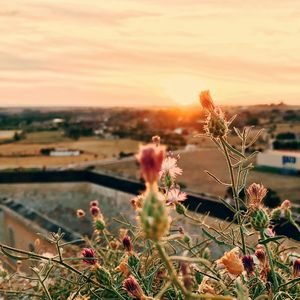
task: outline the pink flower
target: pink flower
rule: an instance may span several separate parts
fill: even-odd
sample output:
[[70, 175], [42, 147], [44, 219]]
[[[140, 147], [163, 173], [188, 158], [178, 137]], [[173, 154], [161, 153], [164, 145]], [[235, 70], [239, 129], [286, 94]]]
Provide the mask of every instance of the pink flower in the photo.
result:
[[182, 169], [177, 166], [177, 159], [173, 157], [169, 156], [163, 160], [160, 172], [160, 178], [164, 175], [168, 175], [173, 179], [175, 179], [177, 175], [181, 175], [182, 173]]
[[95, 253], [93, 249], [89, 248], [84, 248], [82, 251], [82, 256], [84, 257], [83, 261], [88, 264], [92, 264], [92, 265], [96, 264], [97, 260], [95, 257]]
[[288, 200], [284, 200], [281, 205], [280, 208], [284, 210], [291, 209], [291, 202]]
[[158, 180], [161, 167], [165, 153], [165, 147], [163, 146], [156, 146], [153, 144], [147, 144], [149, 145], [142, 146], [141, 145], [140, 150], [136, 157], [140, 164], [141, 168], [141, 173], [144, 179], [147, 183], [151, 185], [155, 183]]
[[78, 209], [76, 212], [77, 217], [79, 218], [83, 218], [85, 216], [85, 212], [81, 209]]
[[167, 194], [167, 198], [166, 202], [168, 205], [175, 204], [179, 202], [185, 201], [187, 198], [187, 194], [185, 192], [181, 192], [178, 188], [172, 188]]
[[94, 200], [90, 202], [90, 206], [92, 207], [93, 206], [98, 206], [99, 205], [97, 200]]
[[263, 199], [266, 195], [267, 193], [267, 189], [262, 185], [256, 183], [252, 183], [247, 189], [248, 198], [250, 206], [254, 209], [258, 209], [261, 205]]
[[90, 212], [93, 217], [97, 217], [100, 213], [100, 210], [98, 206], [91, 206], [90, 208]]

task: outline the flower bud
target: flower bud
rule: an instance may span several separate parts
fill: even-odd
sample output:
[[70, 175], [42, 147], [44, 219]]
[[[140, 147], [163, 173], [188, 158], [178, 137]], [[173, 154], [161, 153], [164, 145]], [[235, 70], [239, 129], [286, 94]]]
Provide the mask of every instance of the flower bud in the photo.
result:
[[276, 208], [272, 210], [271, 215], [271, 219], [275, 221], [279, 220], [281, 216], [281, 214], [282, 212], [280, 208]]
[[169, 214], [168, 213], [168, 209], [165, 205], [163, 201], [163, 197], [160, 193], [156, 191], [150, 190], [145, 197], [143, 201], [143, 206], [139, 214], [139, 219], [144, 233], [146, 237], [154, 241], [158, 241], [163, 237], [169, 232], [170, 222]]
[[82, 251], [83, 261], [88, 264], [95, 265], [97, 263], [97, 259], [95, 257], [95, 253], [93, 249], [89, 248], [84, 248]]
[[213, 137], [216, 138], [220, 138], [226, 136], [228, 132], [228, 125], [226, 120], [222, 113], [221, 112], [219, 113], [215, 113], [208, 116], [206, 120], [205, 130], [208, 135]]
[[145, 297], [143, 291], [141, 287], [135, 278], [136, 277], [131, 276], [130, 277], [124, 280], [123, 283], [123, 287], [127, 292], [130, 297], [140, 299], [145, 299]]
[[254, 271], [254, 261], [252, 256], [250, 255], [245, 255], [242, 257], [242, 261], [244, 268], [248, 275], [252, 274]]
[[266, 260], [266, 254], [264, 248], [260, 245], [258, 245], [256, 250], [255, 253], [255, 254], [257, 258], [260, 262], [261, 264], [265, 264]]
[[105, 229], [105, 223], [102, 217], [98, 217], [94, 219], [94, 225], [96, 230], [100, 230], [101, 231]]
[[176, 206], [176, 212], [179, 214], [183, 215], [185, 213], [186, 209], [181, 203], [177, 203]]
[[99, 206], [98, 200], [94, 200], [90, 202], [90, 207], [93, 206]]
[[78, 209], [76, 212], [77, 218], [83, 218], [85, 216], [85, 212], [81, 209]]
[[281, 205], [280, 208], [284, 210], [286, 210], [291, 209], [291, 205], [292, 206], [290, 201], [288, 200], [284, 200]]
[[259, 231], [264, 229], [268, 228], [269, 224], [269, 218], [265, 210], [264, 209], [260, 209], [255, 211], [251, 214], [250, 219], [251, 224], [255, 230]]
[[122, 241], [124, 249], [128, 252], [132, 252], [133, 248], [131, 240], [129, 236], [127, 234], [123, 239]]

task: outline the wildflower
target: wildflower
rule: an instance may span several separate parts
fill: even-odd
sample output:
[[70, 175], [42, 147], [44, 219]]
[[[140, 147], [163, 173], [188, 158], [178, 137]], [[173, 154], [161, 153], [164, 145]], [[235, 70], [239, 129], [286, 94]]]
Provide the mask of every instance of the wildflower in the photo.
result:
[[128, 252], [132, 252], [133, 248], [133, 246], [130, 238], [127, 234], [123, 239], [122, 241], [124, 249]]
[[79, 218], [83, 218], [85, 216], [85, 212], [81, 209], [78, 209], [76, 212], [77, 217]]
[[124, 228], [120, 228], [119, 231], [119, 236], [120, 240], [122, 240], [126, 237], [124, 236], [127, 236], [128, 230]]
[[264, 209], [258, 209], [260, 210], [256, 210], [251, 214], [250, 218], [250, 222], [253, 228], [258, 231], [265, 229], [267, 229], [269, 226], [269, 221], [270, 223], [269, 217], [267, 213]]
[[300, 276], [300, 259], [295, 259], [293, 263], [293, 277], [296, 278]]
[[169, 191], [168, 192], [166, 197], [167, 197], [166, 203], [169, 205], [173, 204], [177, 204], [179, 202], [185, 201], [187, 198], [187, 194], [185, 192], [181, 192], [178, 188], [174, 188]]
[[246, 191], [247, 191], [250, 207], [255, 210], [256, 209], [260, 208], [263, 198], [265, 197], [267, 193], [267, 189], [262, 185], [254, 183], [248, 187]]
[[100, 210], [98, 206], [91, 206], [90, 208], [90, 212], [93, 217], [97, 217], [100, 213]]
[[250, 255], [244, 255], [242, 258], [242, 262], [245, 270], [247, 273], [248, 274], [252, 274], [254, 271], [254, 261], [252, 256]]
[[159, 146], [160, 142], [160, 136], [156, 135], [152, 137], [152, 143], [156, 145], [157, 146]]
[[182, 173], [182, 169], [177, 166], [177, 159], [173, 157], [169, 156], [168, 156], [163, 160], [160, 172], [159, 177], [162, 178], [162, 176], [166, 175], [170, 176], [173, 181], [175, 179], [177, 175], [181, 175]]
[[239, 249], [237, 248], [235, 248], [227, 252], [226, 251], [222, 258], [217, 261], [220, 264], [224, 265], [226, 269], [229, 273], [233, 275], [238, 276], [243, 272], [244, 268], [241, 260], [238, 256]]
[[141, 287], [135, 278], [136, 277], [130, 276], [128, 278], [123, 281], [123, 287], [127, 292], [130, 297], [140, 299], [145, 299], [145, 297]]
[[90, 202], [90, 203], [91, 208], [93, 206], [99, 206], [98, 200], [94, 200]]
[[82, 251], [83, 261], [88, 264], [95, 265], [97, 261], [97, 259], [95, 257], [95, 253], [93, 249], [91, 248], [84, 248]]
[[213, 112], [215, 108], [212, 98], [210, 94], [209, 90], [204, 90], [206, 91], [201, 91], [200, 96], [199, 94], [199, 99], [201, 104], [204, 110], [205, 109], [209, 111], [209, 112]]
[[148, 185], [153, 186], [157, 181], [159, 177], [159, 173], [161, 169], [162, 163], [164, 157], [165, 151], [165, 147], [163, 146], [156, 146], [152, 144], [147, 144], [149, 145], [142, 146], [141, 145], [140, 150], [137, 156], [136, 156], [141, 166], [141, 173], [144, 179]]

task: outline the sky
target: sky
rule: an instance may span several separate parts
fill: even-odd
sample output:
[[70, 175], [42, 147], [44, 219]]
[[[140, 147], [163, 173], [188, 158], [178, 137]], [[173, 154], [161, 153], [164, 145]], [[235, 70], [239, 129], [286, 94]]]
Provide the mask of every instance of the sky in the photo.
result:
[[248, 1], [229, 0], [225, 1], [211, 0], [13, 0], [3, 0], [0, 7], [0, 106], [162, 106], [190, 104], [196, 102], [200, 90], [209, 89], [216, 102], [220, 104], [248, 104], [267, 103], [283, 101], [289, 104], [300, 104], [300, 0], [254, 0]]

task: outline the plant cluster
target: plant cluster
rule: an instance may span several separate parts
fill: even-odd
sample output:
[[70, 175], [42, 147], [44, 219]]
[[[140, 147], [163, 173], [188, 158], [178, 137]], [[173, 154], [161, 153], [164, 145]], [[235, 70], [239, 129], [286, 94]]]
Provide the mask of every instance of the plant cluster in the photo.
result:
[[[2, 268], [0, 272], [1, 293], [8, 299], [87, 299], [138, 299], [142, 300], [177, 299], [237, 299], [241, 300], [256, 299], [300, 299], [300, 256], [290, 247], [284, 245], [285, 236], [276, 236], [272, 229], [273, 223], [283, 216], [297, 228], [297, 223], [293, 220], [290, 201], [286, 200], [278, 207], [271, 210], [265, 207], [263, 201], [268, 191], [262, 184], [254, 183], [246, 187], [246, 180], [256, 153], [248, 155], [247, 149], [255, 143], [260, 133], [249, 141], [251, 128], [246, 128], [242, 131], [233, 128], [241, 141], [240, 148], [235, 148], [227, 141], [233, 119], [227, 120], [221, 109], [215, 105], [208, 90], [200, 93], [200, 101], [207, 114], [205, 136], [211, 139], [223, 154], [228, 166], [230, 182], [224, 182], [208, 171], [205, 172], [218, 183], [232, 189], [233, 203], [220, 199], [223, 203], [235, 216], [231, 222], [210, 222], [207, 216], [201, 216], [190, 212], [184, 204], [188, 196], [175, 181], [183, 172], [178, 166], [179, 156], [172, 153], [167, 153], [165, 146], [161, 145], [159, 136], [153, 136], [151, 144], [141, 146], [137, 157], [145, 183], [145, 191], [130, 201], [136, 215], [136, 223], [132, 224], [126, 220], [115, 220], [123, 225], [118, 236], [114, 236], [108, 229], [98, 201], [91, 201], [89, 209], [93, 219], [94, 232], [91, 238], [83, 238], [84, 246], [75, 246], [70, 250], [78, 254], [72, 257], [65, 249], [71, 245], [63, 241], [63, 232], [54, 233], [46, 239], [55, 246], [57, 254], [47, 255], [25, 251], [0, 244], [3, 254], [22, 263], [29, 262], [30, 270], [27, 275], [17, 271], [10, 275]], [[199, 236], [191, 236], [183, 229], [177, 216], [185, 218], [198, 228]], [[219, 245], [226, 245], [229, 249], [215, 261], [208, 245], [214, 248]], [[82, 209], [77, 209], [77, 218], [85, 218], [86, 212]], [[246, 190], [246, 198], [240, 199], [241, 190]]]

